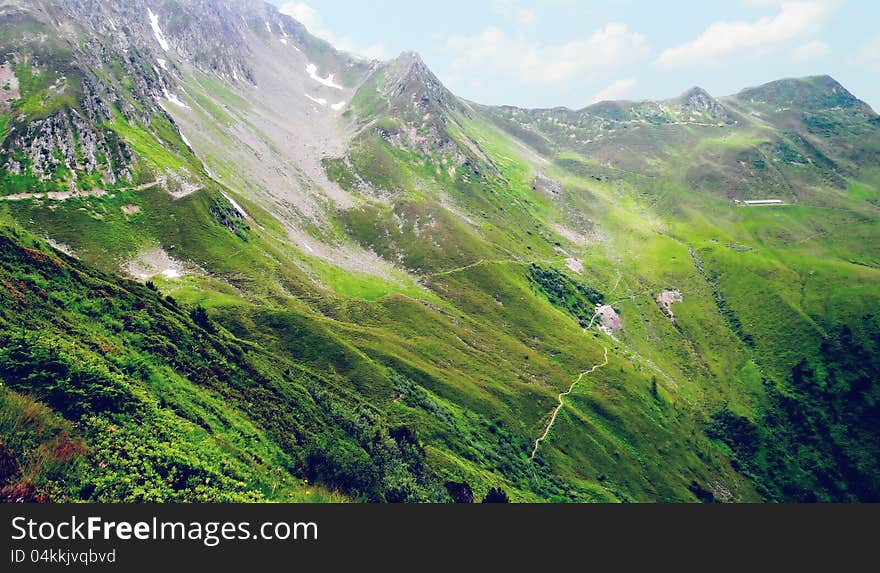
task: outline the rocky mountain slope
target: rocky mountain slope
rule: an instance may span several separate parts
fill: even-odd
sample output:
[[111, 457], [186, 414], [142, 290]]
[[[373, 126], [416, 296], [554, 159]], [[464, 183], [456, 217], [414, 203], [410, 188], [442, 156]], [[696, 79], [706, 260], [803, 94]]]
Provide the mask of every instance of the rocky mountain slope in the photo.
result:
[[830, 77], [784, 80], [718, 99], [697, 87], [670, 101], [602, 102], [582, 110], [487, 107], [452, 95], [415, 53], [386, 62], [363, 61], [311, 36], [301, 24], [258, 0], [0, 0], [0, 222], [4, 223], [0, 283], [0, 427], [0, 484], [7, 499], [169, 500], [313, 500], [458, 501], [478, 499], [499, 488], [514, 501], [637, 501], [876, 500], [880, 495], [878, 385], [880, 126], [876, 113]]

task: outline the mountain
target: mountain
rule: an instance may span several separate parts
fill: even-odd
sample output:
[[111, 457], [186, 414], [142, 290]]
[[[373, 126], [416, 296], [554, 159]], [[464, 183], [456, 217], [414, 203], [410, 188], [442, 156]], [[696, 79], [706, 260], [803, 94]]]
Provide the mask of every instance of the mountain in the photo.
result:
[[449, 91], [416, 53], [384, 62], [362, 60], [314, 37], [298, 22], [257, 0], [0, 0], [0, 493], [6, 500], [173, 501], [470, 501], [499, 488], [513, 501], [876, 501], [880, 496], [878, 385], [880, 358], [880, 124], [874, 111], [829, 77], [783, 80], [721, 98], [696, 87], [668, 101], [601, 102], [580, 110], [492, 107], [465, 100]]

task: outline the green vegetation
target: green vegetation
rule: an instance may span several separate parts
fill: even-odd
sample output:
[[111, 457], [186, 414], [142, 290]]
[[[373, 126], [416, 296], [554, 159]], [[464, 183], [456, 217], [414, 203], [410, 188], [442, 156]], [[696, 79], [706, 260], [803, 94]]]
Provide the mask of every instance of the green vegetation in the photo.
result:
[[[336, 499], [324, 489], [304, 485], [300, 478], [314, 476], [359, 498], [404, 501], [441, 499], [434, 479], [423, 463], [424, 454], [410, 430], [385, 428], [365, 403], [327, 390], [327, 384], [286, 360], [251, 347], [221, 331], [199, 307], [186, 311], [147, 287], [117, 279], [89, 269], [15, 231], [2, 232], [0, 331], [4, 342], [0, 348], [0, 379], [4, 380], [1, 423], [12, 424], [23, 416], [22, 409], [35, 409], [47, 431], [39, 443], [21, 429], [4, 434], [2, 450], [23, 470], [14, 473], [15, 487], [55, 499], [154, 501], [311, 500]], [[59, 459], [33, 459], [47, 448]], [[34, 396], [49, 408], [29, 402], [27, 396]], [[362, 465], [351, 465], [352, 455], [363, 460]], [[59, 467], [77, 468], [59, 476]]]
[[[1, 195], [61, 191], [61, 195], [0, 202], [0, 499], [34, 501], [386, 501], [392, 502], [873, 501], [880, 499], [878, 386], [880, 271], [880, 125], [875, 114], [828, 77], [786, 80], [716, 100], [698, 88], [667, 102], [601, 103], [581, 111], [490, 108], [457, 100], [413, 54], [385, 66], [353, 61], [315, 38], [300, 43], [309, 60], [350, 87], [360, 85], [338, 127], [355, 131], [348, 147], [319, 161], [334, 190], [297, 153], [310, 147], [288, 131], [286, 110], [269, 109], [284, 96], [223, 81], [211, 56], [181, 63], [167, 78], [133, 50], [124, 57], [109, 43], [98, 67], [65, 34], [47, 35], [37, 12], [0, 29], [0, 53], [14, 53], [21, 94], [0, 117]], [[265, 190], [234, 155], [270, 151], [291, 179]], [[191, 106], [176, 116], [182, 128], [200, 134], [197, 157], [157, 101], [166, 82]], [[74, 146], [59, 145], [57, 137], [12, 146], [12, 136], [49, 122]], [[622, 323], [612, 334], [595, 327], [596, 306], [613, 305]], [[562, 392], [569, 391], [550, 431], [530, 459]], [[739, 200], [780, 198], [784, 207], [744, 207]], [[50, 238], [75, 256], [63, 255], [40, 239]], [[173, 22], [183, 25], [193, 16], [182, 7]], [[330, 112], [308, 128], [329, 129]], [[673, 303], [658, 295], [669, 289], [681, 294]]]
[[575, 281], [556, 269], [545, 269], [532, 262], [529, 266], [529, 278], [549, 300], [551, 304], [558, 307], [572, 315], [582, 327], [587, 328], [595, 312], [595, 307], [604, 303], [604, 294], [589, 286]]
[[855, 501], [880, 499], [880, 491], [876, 477], [880, 471], [879, 385], [880, 373], [880, 325], [876, 316], [868, 316], [854, 328], [863, 331], [859, 337], [849, 326], [838, 327], [823, 343], [818, 357], [804, 359], [793, 368], [789, 379], [780, 387], [768, 387], [769, 406], [755, 422], [726, 410], [715, 413], [705, 432], [729, 449], [735, 467], [752, 477], [758, 488], [768, 499], [779, 501]]

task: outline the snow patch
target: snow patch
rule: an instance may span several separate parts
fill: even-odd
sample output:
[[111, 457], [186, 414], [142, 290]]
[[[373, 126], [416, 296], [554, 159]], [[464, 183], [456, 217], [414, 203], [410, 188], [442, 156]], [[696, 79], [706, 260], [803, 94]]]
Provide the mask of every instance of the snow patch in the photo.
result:
[[332, 105], [331, 104], [331, 108], [335, 111], [339, 111], [343, 109], [347, 104], [347, 102], [343, 101], [342, 101]]
[[243, 217], [250, 219], [249, 215], [246, 212], [234, 199], [225, 192], [221, 192], [223, 196], [227, 199], [236, 211]]
[[327, 104], [327, 100], [322, 98], [317, 98], [313, 97], [308, 94], [304, 94], [309, 100], [322, 106], [326, 106]]
[[166, 61], [165, 59], [157, 58], [157, 61], [159, 65], [162, 69], [167, 71], [168, 70]]
[[[280, 40], [283, 44], [288, 45], [289, 43], [288, 38], [289, 40], [289, 36], [286, 31], [285, 27], [281, 24], [280, 29], [283, 36]], [[300, 52], [299, 48], [294, 45], [293, 48]]]
[[179, 135], [182, 141], [192, 150], [192, 146], [190, 142], [183, 133], [184, 132], [179, 131]]
[[334, 82], [334, 74], [329, 74], [325, 79], [318, 75], [318, 69], [316, 65], [309, 63], [305, 68], [311, 79], [325, 86], [336, 89], [342, 90], [344, 87]]
[[155, 38], [162, 48], [166, 52], [171, 48], [159, 25], [158, 20], [158, 15], [154, 14], [150, 8], [148, 8], [148, 15]]
[[183, 264], [171, 257], [164, 249], [157, 247], [143, 251], [133, 260], [126, 265], [126, 269], [131, 276], [141, 280], [146, 280], [156, 276], [161, 276], [167, 279], [177, 279], [183, 276], [185, 272]]
[[304, 241], [303, 240], [303, 244], [306, 249], [311, 253], [314, 253], [314, 249], [307, 243]]
[[190, 107], [181, 100], [174, 94], [169, 92], [166, 88], [163, 87], [163, 92], [165, 99], [178, 106], [185, 109], [190, 109]]

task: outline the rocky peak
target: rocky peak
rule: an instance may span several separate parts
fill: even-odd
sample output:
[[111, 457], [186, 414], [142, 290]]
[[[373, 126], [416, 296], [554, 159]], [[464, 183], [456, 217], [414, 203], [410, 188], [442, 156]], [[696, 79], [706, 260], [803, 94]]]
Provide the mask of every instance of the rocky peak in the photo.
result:
[[698, 109], [708, 110], [715, 104], [717, 103], [711, 95], [707, 91], [700, 87], [695, 86], [683, 94], [681, 98], [685, 105]]
[[[415, 52], [404, 52], [395, 59], [377, 66], [372, 75], [360, 88], [359, 95], [362, 100], [377, 102], [372, 106], [364, 106], [359, 109], [359, 120], [365, 128], [374, 131], [391, 145], [402, 149], [415, 150], [437, 164], [437, 168], [453, 175], [462, 168], [471, 176], [498, 175], [498, 170], [477, 143], [469, 137], [453, 137], [451, 127], [458, 123], [461, 115], [468, 116], [472, 111], [469, 105], [460, 100], [449, 91]], [[385, 120], [389, 120], [393, 127], [389, 129]]]
[[703, 116], [726, 123], [730, 123], [732, 119], [728, 111], [718, 100], [713, 97], [705, 90], [699, 87], [693, 87], [680, 96], [681, 108], [685, 113], [694, 114]]
[[88, 28], [87, 32], [100, 35], [103, 43], [123, 53], [133, 48], [150, 55], [152, 61], [175, 59], [184, 60], [207, 73], [214, 73], [234, 81], [254, 81], [248, 65], [247, 33], [250, 28], [264, 25], [258, 14], [259, 3], [249, 0], [238, 2], [227, 0], [194, 0], [184, 1], [128, 0], [124, 2], [109, 2], [98, 0], [47, 0], [55, 9], [56, 15], [65, 17], [67, 21], [80, 23]]
[[411, 108], [422, 113], [444, 115], [448, 112], [461, 107], [457, 99], [442, 83], [428, 67], [416, 52], [405, 52], [387, 64], [385, 70], [385, 90], [394, 108], [401, 112], [406, 108]]

